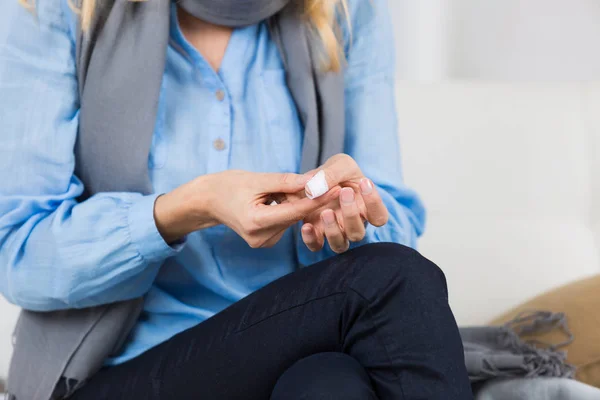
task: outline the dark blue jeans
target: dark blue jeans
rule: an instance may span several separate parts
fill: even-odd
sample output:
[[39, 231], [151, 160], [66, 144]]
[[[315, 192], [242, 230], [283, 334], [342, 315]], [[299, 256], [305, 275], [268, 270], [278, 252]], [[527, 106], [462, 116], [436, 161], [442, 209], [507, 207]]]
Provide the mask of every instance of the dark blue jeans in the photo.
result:
[[457, 327], [448, 303], [445, 277], [437, 266], [412, 249], [394, 244], [374, 244], [361, 247], [281, 278], [195, 327], [183, 332], [129, 362], [102, 370], [73, 397], [77, 400], [116, 399], [137, 399], [296, 400], [341, 399], [346, 400], [397, 399], [460, 400], [473, 398], [464, 364], [463, 350]]

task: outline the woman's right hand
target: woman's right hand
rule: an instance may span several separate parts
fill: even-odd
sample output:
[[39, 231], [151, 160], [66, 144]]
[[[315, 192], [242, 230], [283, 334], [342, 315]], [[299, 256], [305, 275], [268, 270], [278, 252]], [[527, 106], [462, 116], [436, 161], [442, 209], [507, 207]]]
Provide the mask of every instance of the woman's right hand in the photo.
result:
[[223, 172], [201, 176], [158, 198], [155, 203], [154, 216], [159, 231], [167, 243], [174, 243], [192, 232], [221, 224], [228, 226], [236, 232], [253, 248], [267, 247], [275, 245], [287, 229], [338, 196], [339, 190], [332, 190], [320, 198], [313, 200], [306, 198], [271, 206], [269, 204], [274, 195], [301, 192], [310, 176], [287, 173], [257, 173], [235, 170]]

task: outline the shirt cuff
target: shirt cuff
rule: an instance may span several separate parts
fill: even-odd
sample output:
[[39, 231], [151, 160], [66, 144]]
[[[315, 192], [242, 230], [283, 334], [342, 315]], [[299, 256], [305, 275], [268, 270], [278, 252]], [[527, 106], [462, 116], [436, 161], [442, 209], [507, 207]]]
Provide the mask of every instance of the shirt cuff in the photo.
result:
[[157, 198], [161, 194], [155, 194], [141, 197], [130, 205], [128, 217], [128, 222], [131, 239], [143, 259], [148, 262], [164, 261], [165, 259], [175, 255], [181, 251], [185, 244], [185, 239], [172, 246], [166, 243], [158, 231], [154, 218], [154, 204]]

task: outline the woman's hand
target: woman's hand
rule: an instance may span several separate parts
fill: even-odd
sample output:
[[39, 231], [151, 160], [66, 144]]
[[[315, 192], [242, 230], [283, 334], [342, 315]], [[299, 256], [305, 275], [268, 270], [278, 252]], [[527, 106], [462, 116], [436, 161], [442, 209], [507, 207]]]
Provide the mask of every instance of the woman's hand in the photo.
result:
[[289, 227], [302, 220], [337, 196], [337, 190], [332, 191], [318, 200], [311, 200], [307, 198], [298, 198], [273, 207], [269, 204], [274, 195], [296, 193], [304, 189], [309, 176], [292, 174], [256, 173], [232, 170], [219, 173], [202, 176], [158, 198], [155, 204], [155, 217], [157, 228], [168, 243], [174, 243], [189, 233], [216, 225], [223, 224], [234, 230], [253, 248], [274, 246]]
[[[371, 180], [365, 177], [353, 158], [344, 154], [339, 154], [329, 159], [319, 170], [323, 171], [329, 188], [333, 188], [323, 197], [339, 191], [336, 197], [306, 217], [301, 231], [303, 240], [309, 249], [315, 252], [321, 250], [326, 238], [333, 252], [340, 253], [345, 252], [349, 247], [349, 242], [357, 242], [363, 239], [365, 235], [365, 226], [367, 222], [378, 227], [386, 224], [388, 220], [388, 211]], [[314, 175], [318, 171], [314, 170], [310, 175]], [[312, 201], [320, 201], [320, 197]]]

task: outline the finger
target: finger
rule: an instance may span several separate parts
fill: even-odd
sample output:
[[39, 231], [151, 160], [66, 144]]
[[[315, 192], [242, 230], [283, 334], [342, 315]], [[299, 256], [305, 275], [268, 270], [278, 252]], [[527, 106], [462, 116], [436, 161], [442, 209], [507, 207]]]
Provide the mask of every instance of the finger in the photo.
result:
[[387, 223], [389, 216], [387, 208], [383, 202], [377, 190], [370, 179], [362, 178], [359, 185], [367, 213], [367, 219], [371, 225], [379, 227], [384, 225]]
[[308, 198], [317, 198], [331, 188], [349, 180], [357, 179], [362, 176], [360, 169], [352, 157], [344, 154], [339, 154], [329, 159], [317, 173], [307, 182], [305, 190]]
[[349, 247], [349, 243], [342, 231], [337, 221], [334, 211], [330, 209], [325, 209], [321, 214], [321, 218], [323, 222], [324, 226], [324, 232], [330, 247], [334, 252], [339, 254], [345, 252]]
[[324, 239], [322, 234], [318, 235], [315, 228], [312, 224], [307, 223], [302, 226], [301, 232], [302, 238], [308, 249], [314, 252], [320, 251], [323, 247], [324, 243]]
[[340, 203], [343, 220], [344, 233], [347, 239], [352, 242], [357, 242], [363, 239], [365, 235], [365, 228], [356, 199], [356, 198], [353, 188], [346, 187], [341, 190], [340, 195]]
[[333, 190], [318, 199], [313, 200], [306, 198], [296, 200], [273, 206], [263, 205], [259, 205], [255, 220], [256, 224], [262, 228], [266, 228], [276, 226], [290, 226], [299, 221], [303, 220], [310, 214], [316, 211], [335, 199], [339, 194], [339, 187]]
[[263, 173], [257, 175], [256, 179], [262, 193], [296, 193], [303, 190], [311, 175], [302, 175], [291, 173]]

